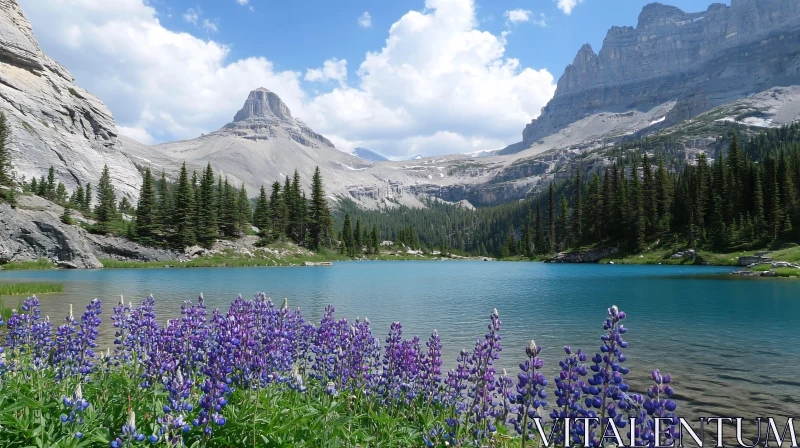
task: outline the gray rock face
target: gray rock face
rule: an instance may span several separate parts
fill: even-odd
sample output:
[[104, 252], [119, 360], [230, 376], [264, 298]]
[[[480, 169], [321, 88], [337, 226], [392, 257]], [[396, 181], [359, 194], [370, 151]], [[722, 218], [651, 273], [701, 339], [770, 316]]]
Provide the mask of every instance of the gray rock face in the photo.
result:
[[66, 267], [75, 268], [98, 268], [103, 267], [93, 253], [88, 241], [84, 239], [80, 228], [73, 226], [64, 226], [55, 214], [43, 211], [13, 210], [6, 204], [0, 204], [0, 262], [34, 261], [40, 258], [47, 258]]
[[737, 263], [740, 266], [747, 266], [771, 263], [772, 259], [768, 257], [758, 256], [743, 256], [738, 258]]
[[654, 3], [644, 6], [636, 27], [614, 27], [610, 29], [599, 52], [595, 53], [589, 44], [583, 46], [559, 80], [554, 97], [543, 110], [541, 116], [528, 125], [523, 132], [523, 145], [508, 148], [505, 152], [510, 153], [526, 148], [535, 142], [559, 131], [589, 114], [601, 112], [620, 112], [645, 109], [677, 99], [676, 103], [660, 126], [665, 127], [694, 116], [728, 101], [773, 87], [800, 83], [800, 0], [732, 0], [731, 5], [713, 4], [704, 12], [686, 13], [675, 7]]
[[51, 165], [55, 168], [57, 178], [71, 191], [80, 184], [97, 183], [104, 165], [108, 164], [116, 191], [131, 198], [137, 198], [142, 179], [133, 163], [120, 153], [121, 146], [114, 120], [110, 112], [100, 100], [75, 84], [71, 74], [39, 49], [30, 24], [15, 0], [0, 0], [0, 109], [7, 117], [11, 131], [10, 146], [17, 178], [24, 176], [28, 179], [46, 174]]
[[602, 259], [617, 253], [618, 249], [614, 247], [610, 247], [606, 248], [593, 248], [586, 251], [561, 253], [546, 262], [555, 263], [596, 263]]
[[235, 122], [257, 117], [272, 118], [277, 118], [283, 120], [290, 120], [292, 117], [290, 111], [283, 101], [274, 93], [265, 88], [260, 88], [251, 91], [242, 109], [234, 117]]
[[59, 218], [64, 209], [39, 197], [19, 197], [20, 208], [12, 209], [6, 204], [0, 204], [0, 264], [10, 262], [34, 261], [40, 258], [46, 258], [63, 267], [72, 268], [102, 268], [98, 258], [106, 258], [124, 261], [166, 261], [179, 259], [179, 254], [170, 251], [142, 246], [134, 242], [118, 237], [91, 234], [81, 227], [63, 224]]

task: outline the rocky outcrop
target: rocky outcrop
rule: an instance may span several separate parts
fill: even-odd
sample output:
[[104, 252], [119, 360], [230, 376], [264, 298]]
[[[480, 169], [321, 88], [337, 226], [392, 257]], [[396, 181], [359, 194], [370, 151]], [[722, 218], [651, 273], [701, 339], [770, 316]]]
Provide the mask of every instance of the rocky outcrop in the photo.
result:
[[82, 229], [75, 226], [67, 226], [62, 224], [57, 216], [48, 212], [42, 211], [15, 210], [6, 204], [0, 204], [0, 263], [30, 261], [34, 261], [41, 258], [47, 258], [62, 266], [72, 268], [101, 268], [101, 264], [95, 256], [89, 243], [83, 236]]
[[605, 247], [603, 248], [594, 248], [584, 251], [579, 251], [560, 253], [546, 262], [553, 263], [596, 263], [601, 260], [617, 253], [618, 249], [614, 247]]
[[121, 146], [113, 117], [105, 105], [90, 93], [76, 85], [72, 76], [67, 70], [42, 52], [37, 43], [31, 27], [16, 0], [0, 0], [0, 109], [7, 117], [11, 132], [9, 145], [14, 163], [14, 170], [18, 179], [44, 175], [51, 166], [55, 167], [57, 178], [71, 191], [80, 184], [97, 183], [104, 165], [109, 165], [113, 182], [118, 192], [131, 198], [137, 197], [142, 180], [134, 164], [120, 152]]
[[43, 258], [49, 259], [60, 266], [68, 268], [102, 268], [98, 258], [106, 258], [124, 261], [165, 261], [178, 259], [178, 254], [171, 251], [142, 246], [126, 239], [112, 236], [91, 234], [82, 227], [62, 223], [60, 219], [63, 209], [58, 206], [38, 197], [19, 197], [19, 208], [13, 209], [6, 204], [0, 204], [0, 263], [34, 261]]
[[712, 4], [705, 12], [687, 13], [675, 7], [652, 2], [643, 8], [636, 27], [614, 27], [610, 29], [598, 54], [587, 44], [581, 48], [558, 82], [556, 93], [537, 119], [533, 120], [523, 131], [523, 144], [510, 146], [505, 153], [516, 152], [547, 136], [551, 135], [590, 114], [642, 110], [677, 99], [676, 103], [656, 127], [666, 127], [699, 114], [723, 103], [777, 86], [800, 83], [797, 67], [800, 56], [800, 0], [732, 0], [730, 5]]
[[772, 259], [768, 257], [758, 256], [742, 256], [738, 258], [737, 263], [740, 266], [747, 266], [771, 263]]

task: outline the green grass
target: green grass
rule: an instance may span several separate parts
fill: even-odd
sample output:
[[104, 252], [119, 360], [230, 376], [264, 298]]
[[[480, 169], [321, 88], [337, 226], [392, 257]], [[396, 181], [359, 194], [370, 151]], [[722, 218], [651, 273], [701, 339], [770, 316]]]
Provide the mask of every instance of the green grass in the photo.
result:
[[50, 293], [63, 292], [63, 284], [57, 283], [0, 283], [0, 295], [24, 295]]
[[780, 250], [772, 252], [766, 255], [776, 261], [784, 261], [792, 263], [800, 263], [800, 246], [796, 246], [789, 248]]
[[23, 303], [19, 302], [18, 303], [16, 307], [9, 307], [5, 304], [1, 302], [0, 303], [0, 315], [4, 321], [7, 321], [11, 316], [12, 318], [12, 313], [13, 309], [20, 309], [22, 304]]
[[0, 269], [5, 270], [38, 270], [55, 269], [59, 267], [47, 258], [41, 258], [35, 261], [13, 262], [0, 265]]

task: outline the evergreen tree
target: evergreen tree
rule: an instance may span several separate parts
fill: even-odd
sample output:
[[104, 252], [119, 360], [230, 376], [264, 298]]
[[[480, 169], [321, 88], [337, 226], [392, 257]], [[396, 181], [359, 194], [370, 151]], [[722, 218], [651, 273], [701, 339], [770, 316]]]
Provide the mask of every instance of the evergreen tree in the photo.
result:
[[39, 180], [37, 189], [35, 193], [37, 195], [41, 197], [46, 197], [48, 184], [46, 179], [44, 175], [42, 175]]
[[354, 257], [355, 255], [355, 243], [353, 240], [353, 234], [352, 223], [351, 218], [349, 212], [345, 217], [342, 232], [342, 244], [344, 253], [348, 254], [349, 256]]
[[330, 211], [325, 195], [321, 173], [319, 167], [316, 167], [312, 180], [312, 192], [309, 215], [310, 223], [311, 244], [312, 248], [316, 249], [329, 244], [330, 236], [330, 231], [332, 224], [332, 219]]
[[220, 196], [221, 204], [217, 207], [220, 211], [219, 220], [219, 225], [221, 233], [225, 236], [230, 237], [235, 237], [238, 233], [238, 223], [236, 205], [236, 194], [234, 193], [234, 189], [226, 177], [222, 184]]
[[247, 194], [244, 182], [238, 192], [237, 202], [236, 206], [240, 233], [246, 234], [251, 225], [253, 220], [253, 216], [250, 201]]
[[30, 187], [30, 191], [34, 194], [38, 194], [38, 188], [39, 188], [37, 180], [35, 176], [33, 176], [31, 180]]
[[561, 194], [560, 209], [557, 221], [557, 235], [558, 235], [556, 251], [561, 250], [565, 250], [570, 244], [571, 239], [569, 229], [569, 218], [568, 203], [565, 196]]
[[174, 242], [176, 247], [183, 248], [191, 246], [196, 243], [195, 227], [196, 223], [196, 218], [195, 201], [196, 197], [194, 189], [194, 185], [196, 181], [196, 173], [194, 173], [191, 183], [188, 177], [188, 171], [184, 160], [179, 174], [178, 183], [175, 192], [175, 204], [173, 224], [175, 228]]
[[114, 188], [110, 178], [110, 172], [106, 164], [103, 170], [100, 180], [97, 187], [98, 201], [98, 205], [95, 211], [95, 215], [102, 228], [107, 227], [107, 224], [116, 217], [116, 198]]
[[765, 219], [765, 215], [763, 193], [763, 189], [758, 170], [753, 166], [752, 172], [753, 186], [753, 226], [756, 238], [760, 239], [766, 234], [767, 226]]
[[16, 208], [17, 205], [16, 192], [14, 187], [10, 187], [8, 191], [6, 198], [6, 202], [13, 208]]
[[270, 200], [270, 215], [272, 222], [272, 231], [275, 236], [284, 235], [286, 224], [286, 207], [285, 202], [282, 196], [280, 182], [275, 181], [272, 185]]
[[521, 255], [533, 259], [535, 256], [534, 252], [535, 250], [533, 232], [534, 234], [533, 221], [533, 217], [531, 209], [529, 207], [527, 215], [524, 222], [523, 231], [521, 241], [522, 246]]
[[132, 204], [130, 202], [127, 197], [123, 196], [121, 200], [120, 201], [118, 209], [120, 214], [131, 215], [133, 210]]
[[211, 247], [218, 236], [217, 211], [217, 206], [216, 202], [217, 196], [214, 186], [214, 174], [210, 162], [203, 173], [199, 186], [199, 195], [197, 205], [197, 239], [204, 247]]
[[661, 157], [658, 161], [658, 167], [655, 176], [655, 199], [657, 222], [658, 220], [657, 228], [660, 232], [668, 230], [671, 222], [671, 218], [670, 205], [672, 201], [671, 188], [668, 174]]
[[261, 184], [260, 192], [253, 215], [253, 225], [258, 228], [261, 235], [263, 236], [267, 234], [270, 227], [271, 220], [269, 212], [269, 200], [266, 194], [265, 188]]
[[164, 170], [162, 168], [162, 172], [156, 188], [158, 197], [156, 208], [158, 229], [163, 235], [171, 234], [171, 225], [174, 220], [173, 200], [172, 199], [168, 181]]
[[584, 212], [583, 195], [583, 187], [580, 166], [576, 167], [574, 185], [574, 209], [575, 211], [573, 219], [572, 233], [576, 243], [582, 242], [583, 238], [583, 216]]
[[655, 182], [650, 161], [647, 153], [645, 152], [642, 159], [642, 167], [643, 171], [642, 182], [642, 193], [648, 233], [652, 233], [656, 231], [657, 225], [658, 204], [656, 200], [656, 189], [654, 184]]
[[81, 211], [85, 214], [91, 214], [92, 196], [92, 188], [91, 183], [87, 183], [86, 189], [85, 190], [84, 201], [81, 207]]
[[61, 205], [66, 204], [68, 195], [66, 188], [63, 183], [59, 182], [54, 196], [54, 202]]
[[373, 225], [371, 236], [371, 243], [374, 255], [375, 254], [379, 254], [380, 252], [380, 244], [381, 242], [379, 236], [377, 225]]
[[296, 202], [290, 178], [286, 175], [283, 190], [283, 194], [282, 196], [284, 204], [284, 224], [283, 233], [292, 240], [294, 237], [293, 233], [297, 211], [296, 208]]
[[362, 235], [361, 223], [360, 218], [357, 218], [355, 227], [353, 232], [354, 252], [360, 254], [363, 246]]
[[[0, 112], [0, 185], [11, 185], [12, 179], [12, 160], [11, 151], [8, 145], [8, 140], [10, 135], [10, 131], [4, 113]], [[31, 181], [34, 182], [35, 178]]]
[[60, 217], [61, 222], [68, 225], [72, 225], [74, 222], [72, 218], [71, 212], [72, 212], [71, 204], [67, 203], [64, 204], [62, 214]]
[[543, 220], [541, 208], [541, 204], [540, 201], [537, 205], [536, 223], [535, 246], [535, 250], [537, 254], [541, 254], [545, 253], [546, 249], [544, 232], [543, 227]]
[[642, 184], [639, 178], [637, 167], [634, 162], [632, 171], [630, 192], [631, 194], [631, 199], [629, 202], [631, 206], [631, 242], [633, 250], [640, 251], [645, 248], [646, 226], [646, 218], [644, 209], [643, 198]]
[[44, 195], [47, 199], [52, 201], [55, 200], [56, 194], [56, 189], [55, 172], [52, 166], [49, 169], [46, 184], [45, 194]]
[[149, 166], [145, 171], [136, 210], [136, 220], [135, 233], [141, 241], [148, 243], [152, 243], [158, 231], [159, 225], [157, 211], [157, 203], [156, 190], [153, 183], [154, 182]]

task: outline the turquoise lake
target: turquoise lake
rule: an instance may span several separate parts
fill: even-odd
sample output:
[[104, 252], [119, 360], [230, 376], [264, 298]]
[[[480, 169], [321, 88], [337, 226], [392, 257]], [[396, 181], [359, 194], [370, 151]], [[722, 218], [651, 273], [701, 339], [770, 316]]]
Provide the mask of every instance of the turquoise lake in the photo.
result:
[[[135, 304], [150, 292], [157, 298], [159, 321], [178, 316], [181, 302], [195, 299], [202, 291], [209, 308], [224, 307], [239, 294], [249, 297], [262, 290], [278, 304], [287, 297], [291, 306], [300, 306], [306, 320], [318, 321], [326, 305], [334, 304], [338, 318], [369, 317], [374, 333], [382, 342], [392, 321], [402, 321], [405, 337], [419, 336], [424, 342], [434, 328], [442, 337], [447, 368], [452, 367], [459, 349], [471, 349], [476, 339], [484, 335], [493, 307], [498, 309], [502, 322], [503, 350], [499, 365], [516, 374], [528, 340], [533, 339], [542, 347], [551, 386], [566, 344], [592, 354], [597, 350], [607, 307], [616, 305], [627, 313], [628, 366], [633, 389], [643, 391], [652, 368], [673, 374], [680, 399], [680, 415], [690, 417], [718, 415], [751, 417], [800, 415], [800, 281], [780, 279], [744, 279], [729, 275], [731, 268], [680, 266], [566, 265], [531, 263], [462, 261], [337, 262], [334, 267], [232, 268], [0, 272], [0, 282], [16, 280], [55, 281], [64, 283], [64, 293], [41, 295], [42, 312], [58, 323], [74, 303], [77, 315], [94, 296], [104, 300], [106, 322], [120, 294]], [[104, 326], [100, 341], [108, 345], [112, 339], [111, 326]], [[7, 304], [15, 305], [19, 298], [4, 298]]]

